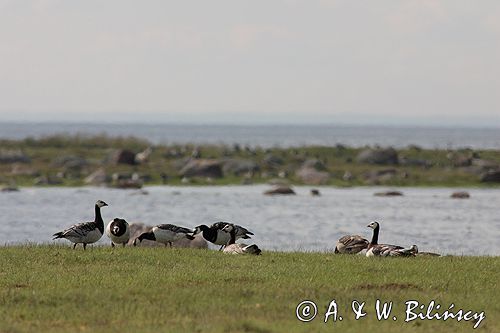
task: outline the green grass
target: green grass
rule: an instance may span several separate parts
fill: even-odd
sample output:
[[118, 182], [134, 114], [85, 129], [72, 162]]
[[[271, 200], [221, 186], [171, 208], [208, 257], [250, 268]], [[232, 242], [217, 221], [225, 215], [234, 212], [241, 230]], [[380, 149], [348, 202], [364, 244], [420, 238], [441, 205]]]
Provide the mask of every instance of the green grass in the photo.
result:
[[[473, 322], [415, 320], [404, 324], [405, 301], [414, 299], [426, 304], [434, 299], [446, 309], [452, 302], [459, 308], [485, 312], [486, 318], [476, 331], [481, 332], [500, 332], [500, 305], [497, 300], [500, 293], [500, 257], [458, 257], [395, 259], [335, 255], [327, 253], [295, 253], [265, 252], [261, 257], [228, 255], [208, 250], [153, 248], [121, 248], [97, 247], [86, 250], [73, 250], [68, 246], [34, 246], [0, 247], [0, 332], [339, 332], [472, 332]], [[295, 307], [304, 299], [313, 300], [318, 304], [319, 316], [310, 323], [299, 322], [295, 316]], [[374, 307], [376, 299], [395, 302], [393, 313], [399, 320], [376, 321]], [[327, 306], [332, 299], [336, 300], [344, 320], [325, 324], [322, 320]], [[355, 322], [350, 306], [352, 300], [366, 301], [366, 317]]]

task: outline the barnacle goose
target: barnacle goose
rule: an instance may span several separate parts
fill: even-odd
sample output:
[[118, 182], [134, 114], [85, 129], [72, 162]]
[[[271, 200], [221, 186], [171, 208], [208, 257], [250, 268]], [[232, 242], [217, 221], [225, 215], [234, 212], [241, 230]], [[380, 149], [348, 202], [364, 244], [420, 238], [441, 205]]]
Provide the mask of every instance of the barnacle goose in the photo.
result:
[[203, 238], [208, 241], [216, 245], [220, 245], [220, 251], [230, 240], [230, 233], [223, 230], [228, 224], [234, 226], [235, 235], [235, 239], [244, 238], [242, 239], [247, 239], [251, 238], [250, 235], [255, 235], [247, 229], [239, 225], [234, 224], [227, 222], [216, 222], [209, 227], [206, 225], [200, 225], [195, 228], [194, 234], [202, 233]]
[[95, 218], [93, 222], [86, 222], [75, 224], [68, 228], [60, 232], [55, 233], [53, 240], [60, 238], [65, 238], [74, 243], [73, 250], [78, 243], [82, 243], [85, 251], [86, 245], [97, 242], [102, 236], [104, 232], [104, 225], [100, 210], [103, 206], [108, 206], [104, 201], [98, 200], [95, 205]]
[[116, 218], [109, 222], [105, 230], [106, 234], [111, 241], [111, 246], [113, 247], [117, 244], [122, 244], [124, 247], [128, 243], [130, 236], [130, 231], [129, 224], [124, 219]]
[[171, 224], [161, 224], [156, 226], [155, 226], [148, 232], [143, 233], [134, 240], [133, 244], [136, 246], [136, 241], [142, 242], [143, 239], [151, 240], [165, 244], [166, 247], [168, 243], [172, 248], [172, 242], [178, 240], [182, 238], [186, 238], [192, 241], [194, 238], [192, 234], [193, 230], [187, 228], [181, 227]]
[[379, 223], [375, 221], [366, 226], [374, 230], [372, 239], [367, 249], [366, 255], [367, 257], [376, 256], [384, 256], [382, 257], [391, 256], [397, 256], [414, 257], [418, 253], [418, 249], [416, 245], [412, 245], [411, 247], [406, 249], [400, 246], [395, 245], [383, 244], [378, 244], [378, 238], [380, 227]]
[[356, 254], [367, 248], [370, 242], [366, 239], [358, 235], [347, 235], [342, 237], [337, 241], [334, 253], [349, 254]]
[[228, 223], [223, 229], [223, 231], [229, 233], [230, 239], [223, 251], [224, 253], [237, 254], [247, 254], [260, 255], [261, 251], [255, 243], [250, 245], [239, 243], [235, 243], [236, 237], [236, 229], [234, 225]]

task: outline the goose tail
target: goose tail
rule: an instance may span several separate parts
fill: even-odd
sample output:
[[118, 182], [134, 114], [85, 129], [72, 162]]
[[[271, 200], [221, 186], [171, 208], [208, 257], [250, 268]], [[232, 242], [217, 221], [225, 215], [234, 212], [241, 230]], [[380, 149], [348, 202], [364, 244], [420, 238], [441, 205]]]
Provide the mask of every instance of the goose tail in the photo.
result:
[[64, 238], [63, 236], [63, 232], [58, 232], [52, 235], [54, 237], [53, 240], [60, 238]]

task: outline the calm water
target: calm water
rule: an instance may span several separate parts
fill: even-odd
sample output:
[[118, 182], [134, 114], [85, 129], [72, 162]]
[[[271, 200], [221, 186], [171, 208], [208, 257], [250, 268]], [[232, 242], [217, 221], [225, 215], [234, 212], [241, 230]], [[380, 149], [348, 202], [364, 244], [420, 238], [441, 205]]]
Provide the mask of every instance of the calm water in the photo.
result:
[[[156, 125], [134, 124], [93, 124], [69, 123], [65, 124], [49, 123], [36, 124], [32, 123], [0, 123], [0, 138], [7, 138], [18, 139], [30, 136], [37, 137], [55, 134], [98, 134], [105, 133], [112, 136], [134, 136], [147, 139], [153, 143], [161, 143], [232, 144], [236, 143], [244, 145], [267, 147], [276, 146], [284, 147], [308, 145], [334, 145], [339, 143], [355, 147], [378, 144], [384, 146], [404, 147], [413, 144], [426, 148], [461, 148], [465, 147], [476, 148], [500, 149], [500, 128], [483, 129], [475, 128], [443, 128], [407, 127], [323, 126], [225, 126], [209, 125], [205, 126], [189, 125]], [[492, 124], [492, 126], [499, 126], [500, 124]]]
[[[320, 188], [322, 197], [309, 196], [309, 187], [296, 187], [297, 196], [283, 197], [268, 197], [261, 193], [269, 187], [262, 185], [251, 186], [195, 187], [178, 187], [162, 186], [146, 188], [148, 196], [132, 190], [119, 190], [100, 188], [28, 188], [16, 193], [0, 193], [0, 244], [9, 244], [27, 242], [50, 243], [52, 234], [74, 223], [93, 219], [93, 204], [98, 199], [104, 199], [110, 206], [103, 209], [103, 218], [108, 221], [115, 217], [124, 217], [130, 222], [143, 222], [147, 224], [171, 223], [192, 227], [203, 223], [207, 224], [220, 220], [232, 221], [246, 226], [256, 234], [252, 240], [265, 250], [325, 250], [333, 248], [336, 240], [344, 234], [353, 233], [371, 237], [371, 230], [365, 226], [374, 219], [382, 223], [380, 241], [403, 245], [417, 244], [421, 250], [460, 255], [500, 255], [500, 215], [497, 210], [500, 205], [500, 190], [480, 189], [470, 189], [471, 199], [465, 200], [450, 199], [449, 195], [456, 189], [420, 189], [408, 188], [400, 189], [406, 196], [388, 198], [372, 196], [381, 188], [363, 188], [341, 189], [329, 187]], [[59, 239], [59, 243], [70, 243]], [[100, 242], [105, 242], [105, 235]]]

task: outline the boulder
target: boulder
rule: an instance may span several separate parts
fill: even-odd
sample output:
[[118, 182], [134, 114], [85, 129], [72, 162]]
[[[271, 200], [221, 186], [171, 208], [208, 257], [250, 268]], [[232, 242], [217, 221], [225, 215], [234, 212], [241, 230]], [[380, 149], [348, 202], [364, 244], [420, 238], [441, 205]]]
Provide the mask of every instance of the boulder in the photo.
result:
[[294, 195], [296, 194], [294, 190], [291, 187], [282, 185], [283, 186], [278, 186], [272, 189], [268, 190], [263, 193], [266, 195]]
[[486, 172], [481, 175], [480, 180], [482, 182], [492, 182], [496, 183], [500, 182], [500, 170], [491, 170], [487, 172]]
[[[172, 243], [173, 247], [184, 248], [197, 248], [204, 249], [208, 248], [208, 244], [201, 234], [196, 234], [194, 240], [189, 240], [186, 238], [176, 241]], [[142, 233], [150, 231], [152, 228], [152, 226], [148, 226], [142, 223], [131, 223], [129, 227], [130, 227], [130, 239], [128, 245], [133, 245], [133, 241]], [[155, 247], [159, 246], [164, 247], [166, 246], [161, 243], [156, 242], [148, 240], [143, 240], [141, 243], [137, 242], [137, 246]]]
[[330, 174], [328, 172], [324, 171], [317, 171], [316, 169], [308, 167], [303, 167], [296, 171], [296, 177], [300, 179], [303, 183], [311, 185], [322, 185], [327, 184], [330, 178]]
[[30, 163], [31, 159], [19, 149], [15, 150], [6, 150], [2, 149], [1, 151], [0, 149], [0, 164], [19, 163]]
[[263, 160], [263, 162], [266, 166], [271, 168], [275, 168], [279, 167], [284, 164], [284, 160], [282, 158], [272, 154], [266, 154], [266, 155]]
[[371, 164], [384, 165], [398, 165], [398, 154], [396, 150], [392, 148], [373, 148], [375, 149], [369, 148], [371, 149], [366, 149], [360, 152], [356, 158], [359, 163]]
[[255, 173], [260, 171], [260, 167], [255, 161], [246, 159], [226, 159], [222, 162], [223, 164], [223, 170], [224, 174], [232, 174], [238, 176], [249, 173]]
[[107, 174], [105, 170], [103, 168], [99, 168], [92, 173], [84, 179], [84, 183], [88, 185], [96, 185], [98, 186], [107, 184], [110, 180], [110, 178]]
[[183, 177], [199, 177], [222, 178], [223, 176], [222, 164], [220, 161], [211, 159], [191, 159], [180, 171], [180, 175]]
[[135, 165], [137, 164], [136, 159], [136, 154], [133, 152], [129, 150], [128, 150], [121, 149], [113, 151], [109, 156], [108, 155], [107, 162], [114, 165], [120, 164]]
[[314, 196], [320, 196], [321, 194], [319, 190], [317, 189], [311, 189], [310, 192], [311, 195]]
[[403, 193], [399, 191], [386, 191], [384, 192], [380, 192], [374, 193], [374, 196], [393, 197], [394, 196], [403, 196]]
[[85, 158], [77, 156], [71, 155], [63, 155], [65, 156], [60, 156], [55, 159], [52, 163], [53, 168], [54, 167], [62, 167], [68, 170], [80, 170], [89, 165], [88, 161]]
[[452, 193], [450, 197], [452, 198], [459, 199], [466, 199], [470, 198], [470, 194], [468, 192], [462, 191], [458, 191], [460, 192], [456, 192]]
[[364, 174], [365, 182], [368, 184], [379, 184], [387, 182], [393, 179], [397, 176], [397, 170], [395, 169], [384, 169], [380, 170], [376, 170], [368, 172]]

